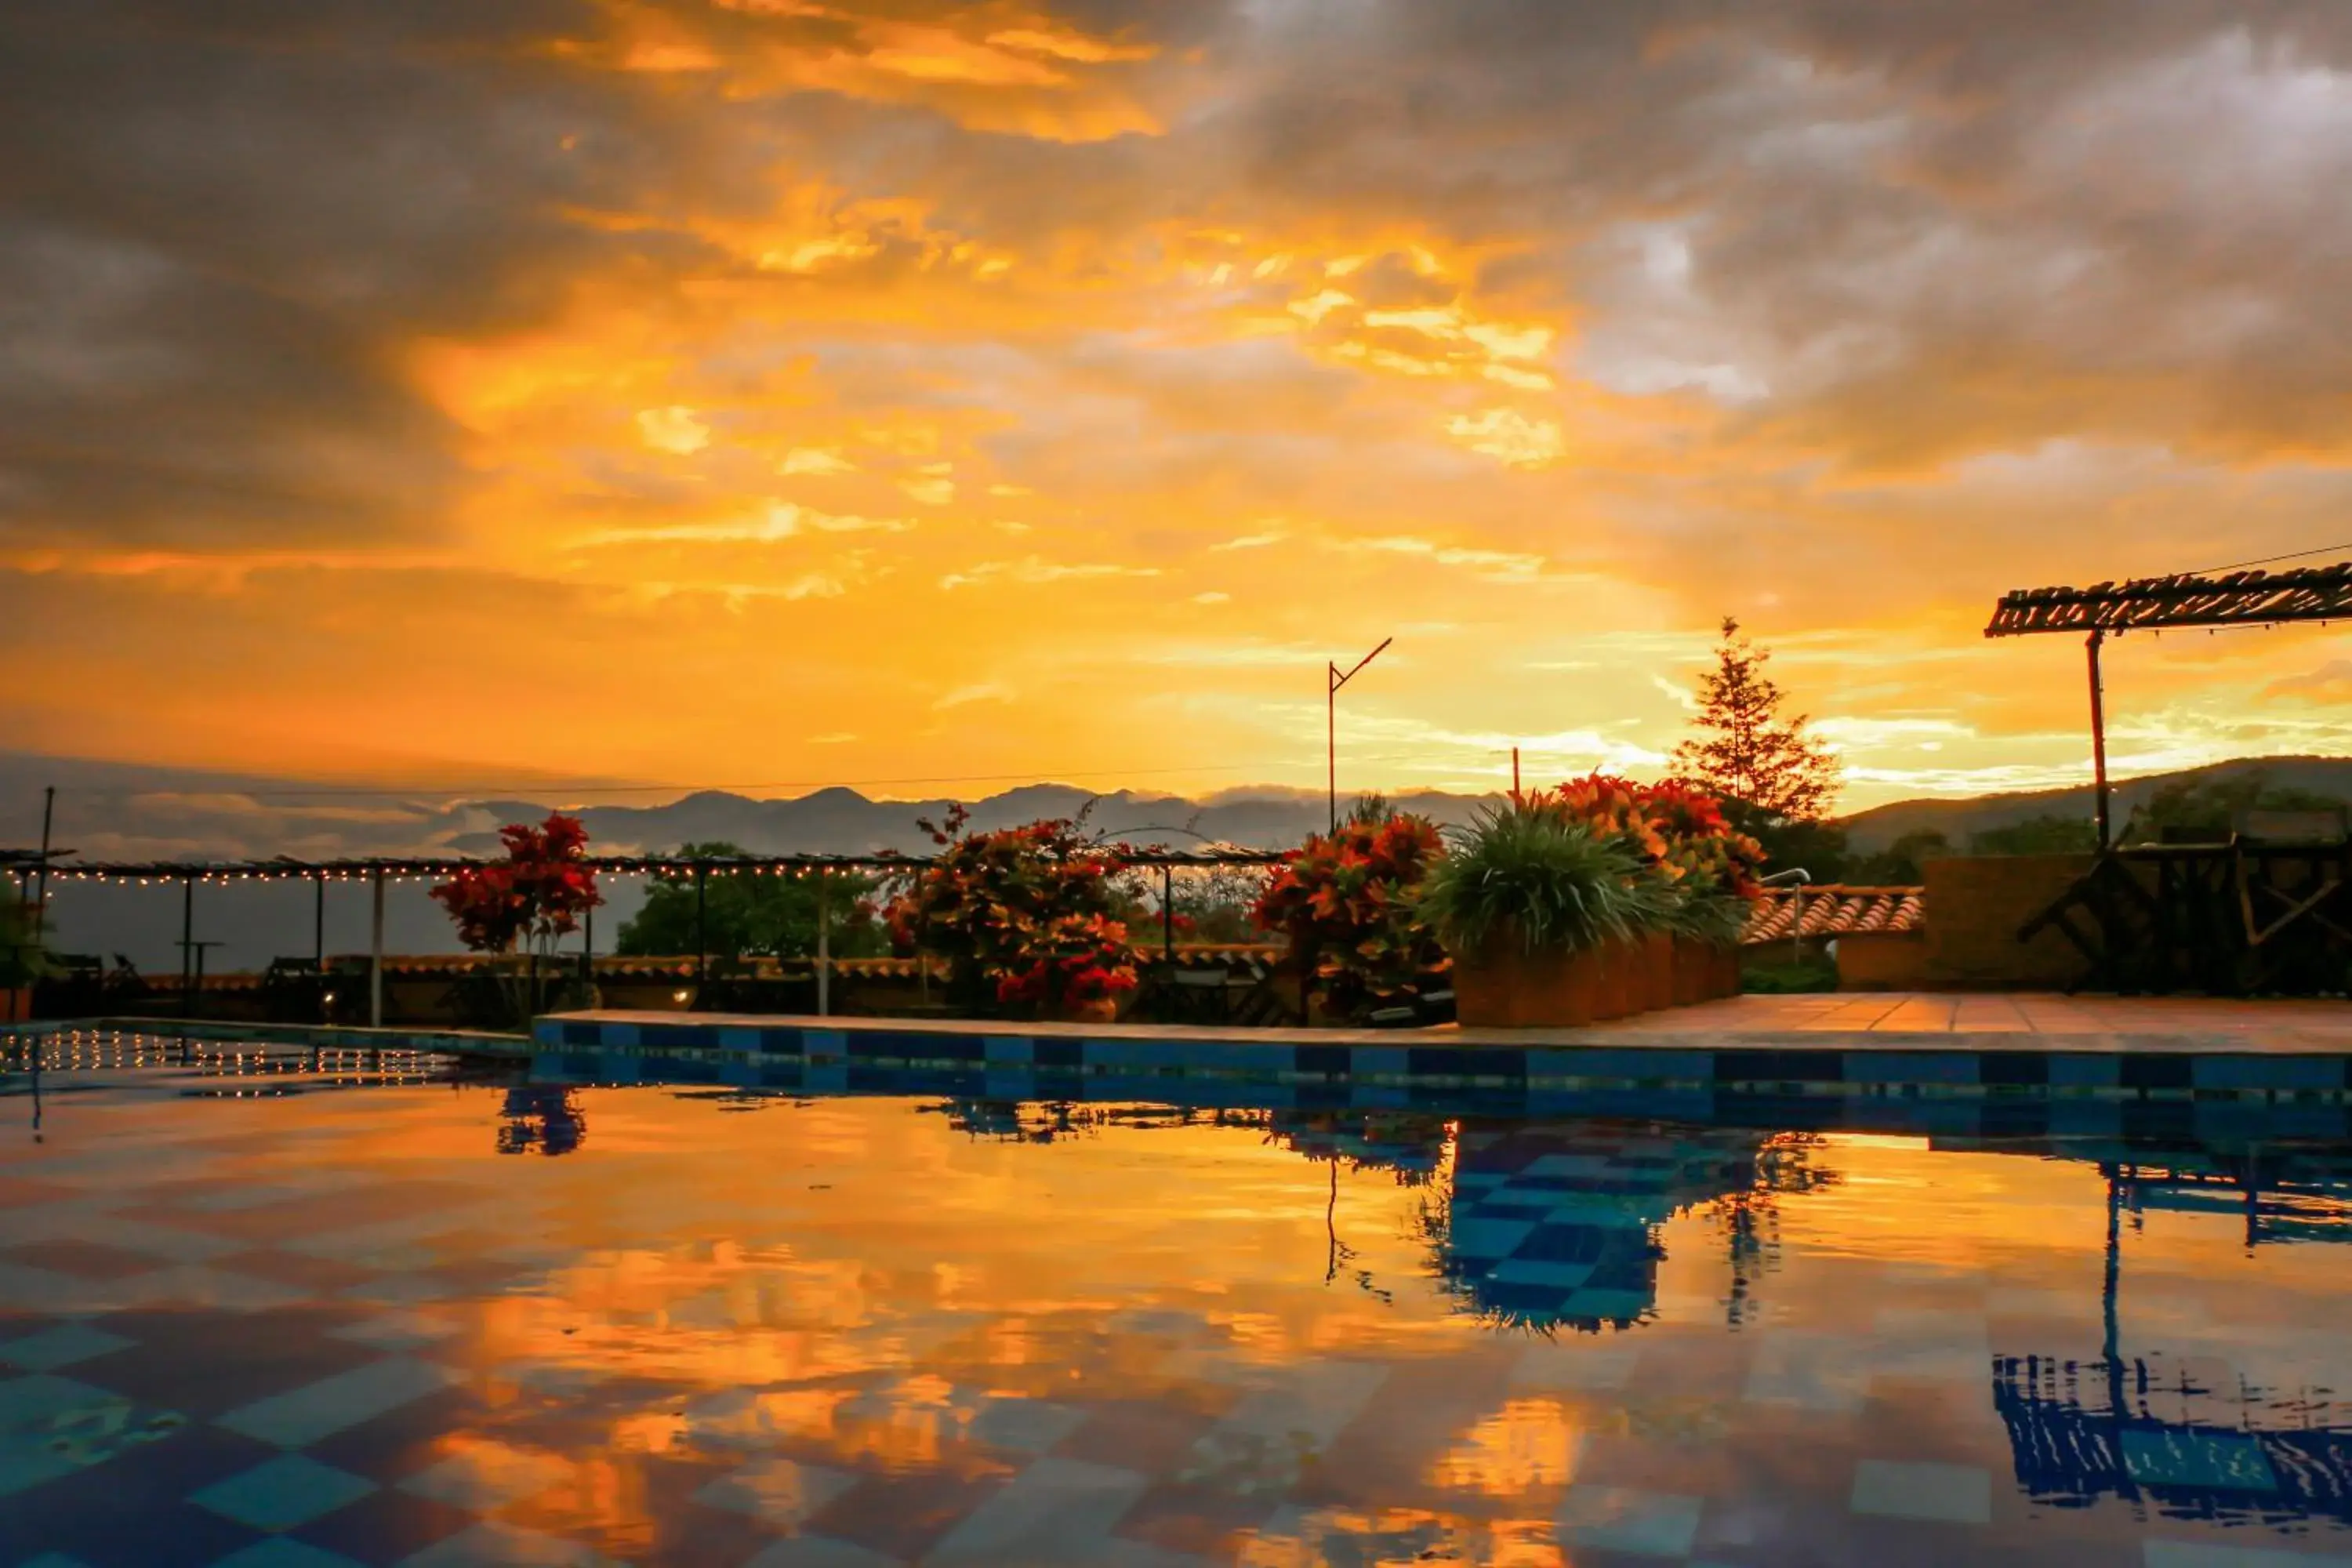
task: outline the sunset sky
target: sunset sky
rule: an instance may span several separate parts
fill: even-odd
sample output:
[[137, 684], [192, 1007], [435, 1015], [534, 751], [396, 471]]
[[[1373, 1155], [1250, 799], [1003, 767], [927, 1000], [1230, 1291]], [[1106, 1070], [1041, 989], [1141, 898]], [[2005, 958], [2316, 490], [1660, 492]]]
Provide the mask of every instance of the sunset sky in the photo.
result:
[[[1041, 5], [942, 0], [9, 0], [0, 25], [0, 748], [359, 781], [601, 780], [805, 787], [1022, 779], [1186, 791], [1322, 782], [1322, 664], [1397, 639], [1342, 699], [1343, 785], [1493, 787], [1519, 743], [1535, 775], [1663, 765], [1719, 616], [1738, 615], [1851, 769], [1845, 803], [2079, 781], [2087, 750], [2079, 641], [1980, 638], [2001, 590], [2194, 569], [2352, 541], [2352, 16], [2339, 0], [1055, 0]], [[2352, 647], [2314, 629], [2125, 640], [2108, 658], [2116, 766], [2140, 773], [2248, 752], [2345, 751]]]

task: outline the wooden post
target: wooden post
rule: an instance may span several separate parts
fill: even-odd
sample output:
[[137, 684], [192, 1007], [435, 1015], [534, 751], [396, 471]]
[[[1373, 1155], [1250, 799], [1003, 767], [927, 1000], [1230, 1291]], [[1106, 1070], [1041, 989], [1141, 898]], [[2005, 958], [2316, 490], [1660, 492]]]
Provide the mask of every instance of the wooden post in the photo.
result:
[[37, 888], [33, 927], [35, 947], [39, 947], [45, 938], [47, 893], [52, 839], [55, 786], [47, 786], [45, 791], [40, 857], [36, 872]]
[[697, 956], [695, 974], [697, 990], [694, 1005], [698, 1008], [703, 1005], [703, 992], [707, 980], [707, 883], [706, 868], [698, 864], [695, 868]]
[[192, 1017], [194, 996], [193, 924], [193, 901], [195, 879], [192, 876], [184, 877], [184, 910], [182, 946], [183, 953], [183, 1004], [181, 1011], [184, 1019]]
[[316, 1003], [317, 1021], [323, 1026], [328, 1022], [328, 984], [324, 962], [324, 921], [326, 889], [326, 875], [320, 871], [314, 878], [314, 973], [312, 988]]
[[829, 882], [827, 867], [820, 865], [816, 872], [816, 942], [815, 976], [817, 1012], [820, 1016], [830, 1016]]
[[2096, 802], [2097, 841], [2100, 851], [2105, 852], [2112, 844], [2110, 795], [2104, 721], [2104, 705], [2100, 652], [2105, 634], [2103, 629], [2093, 629], [2086, 640]]
[[1336, 764], [1336, 694], [1342, 681], [1335, 663], [1327, 663], [1327, 776], [1328, 808], [1328, 833], [1335, 837], [1337, 827]]
[[1174, 959], [1174, 944], [1172, 897], [1172, 864], [1163, 864], [1162, 913], [1163, 933], [1163, 958], [1172, 965]]
[[371, 1027], [381, 1028], [383, 1023], [384, 893], [384, 872], [379, 864], [372, 868], [372, 921], [369, 1019]]

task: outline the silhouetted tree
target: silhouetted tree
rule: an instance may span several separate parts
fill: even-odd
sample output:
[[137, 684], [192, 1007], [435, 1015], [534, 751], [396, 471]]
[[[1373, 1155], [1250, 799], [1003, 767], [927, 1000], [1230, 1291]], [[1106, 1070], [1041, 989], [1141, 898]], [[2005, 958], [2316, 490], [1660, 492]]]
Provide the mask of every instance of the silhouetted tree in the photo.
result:
[[1791, 823], [1818, 823], [1825, 815], [1841, 786], [1841, 767], [1834, 753], [1807, 731], [1808, 715], [1781, 716], [1786, 694], [1763, 672], [1771, 654], [1742, 636], [1735, 617], [1723, 619], [1716, 668], [1700, 676], [1700, 708], [1693, 721], [1697, 733], [1677, 746], [1674, 760], [1684, 775], [1717, 795], [1748, 806], [1760, 817]]

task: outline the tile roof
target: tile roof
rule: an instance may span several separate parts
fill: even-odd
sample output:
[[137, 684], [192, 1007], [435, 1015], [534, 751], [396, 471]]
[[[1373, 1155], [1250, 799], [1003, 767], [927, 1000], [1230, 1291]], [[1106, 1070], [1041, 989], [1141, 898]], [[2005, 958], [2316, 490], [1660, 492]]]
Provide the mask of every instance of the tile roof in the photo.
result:
[[[1741, 940], [1744, 944], [1758, 944], [1797, 937], [1831, 937], [1859, 932], [1919, 931], [1925, 923], [1924, 889], [1916, 887], [1850, 887], [1833, 884], [1802, 889], [1773, 889], [1756, 900]], [[1793, 928], [1801, 918], [1801, 933]]]

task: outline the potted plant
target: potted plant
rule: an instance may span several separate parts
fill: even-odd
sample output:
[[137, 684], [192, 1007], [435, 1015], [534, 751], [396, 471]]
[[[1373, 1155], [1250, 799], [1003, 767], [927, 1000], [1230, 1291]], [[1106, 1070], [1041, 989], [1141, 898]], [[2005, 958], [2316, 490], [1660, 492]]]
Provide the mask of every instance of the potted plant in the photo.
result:
[[1480, 812], [1432, 871], [1418, 899], [1420, 912], [1454, 953], [1457, 1016], [1466, 1026], [1580, 1026], [1639, 1010], [1650, 1001], [1643, 938], [1653, 930], [1671, 930], [1677, 902], [1668, 882], [1621, 839], [1598, 833], [1555, 794], [1537, 791]]
[[1115, 1016], [1118, 1000], [1137, 986], [1137, 957], [1122, 919], [1124, 850], [1085, 836], [1082, 819], [1049, 819], [992, 832], [967, 832], [969, 814], [957, 805], [940, 823], [920, 822], [940, 852], [912, 875], [885, 915], [894, 943], [903, 952], [940, 954], [948, 961], [950, 1000], [971, 1010], [1005, 1009], [1063, 1021], [1107, 1021]]
[[[1250, 911], [1257, 929], [1286, 937], [1303, 987], [1314, 984], [1322, 1019], [1344, 1023], [1442, 985], [1451, 960], [1418, 909], [1414, 895], [1444, 848], [1437, 827], [1426, 818], [1389, 811], [1383, 803], [1367, 800], [1334, 834], [1312, 836], [1276, 868]], [[1318, 1022], [1313, 1003], [1302, 996], [1302, 1013]]]
[[1748, 901], [1759, 894], [1763, 850], [1753, 838], [1736, 830], [1715, 795], [1680, 779], [1648, 784], [1598, 772], [1562, 785], [1559, 795], [1564, 806], [1597, 832], [1621, 842], [1668, 881], [1677, 897], [1677, 912], [1650, 937], [1646, 983], [1661, 1005], [1687, 1004], [1738, 992], [1738, 939], [1746, 923]]
[[541, 974], [551, 973], [557, 940], [577, 929], [580, 916], [604, 902], [586, 858], [587, 834], [580, 819], [556, 813], [537, 828], [518, 823], [499, 830], [508, 858], [467, 867], [430, 892], [446, 908], [467, 949], [502, 958], [520, 951], [523, 965], [493, 961], [507, 996], [506, 1010], [526, 1024], [538, 1006]]

